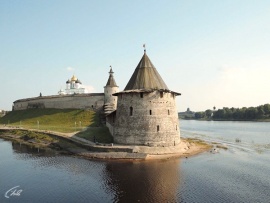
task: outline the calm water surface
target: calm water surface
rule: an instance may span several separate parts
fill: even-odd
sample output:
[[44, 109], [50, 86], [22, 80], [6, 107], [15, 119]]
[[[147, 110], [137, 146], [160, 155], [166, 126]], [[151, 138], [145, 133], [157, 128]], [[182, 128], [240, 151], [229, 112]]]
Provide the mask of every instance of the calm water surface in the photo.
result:
[[[40, 150], [0, 139], [0, 202], [207, 202], [270, 202], [270, 123], [186, 121], [182, 120], [181, 124], [181, 137], [195, 137], [212, 142], [217, 142], [227, 147], [229, 150], [220, 150], [216, 153], [207, 152], [191, 158], [147, 162], [143, 161], [94, 161], [59, 155], [52, 151]], [[15, 189], [22, 190], [19, 196], [13, 196], [5, 197], [5, 192], [16, 186], [20, 186]], [[242, 141], [236, 143], [236, 138]]]

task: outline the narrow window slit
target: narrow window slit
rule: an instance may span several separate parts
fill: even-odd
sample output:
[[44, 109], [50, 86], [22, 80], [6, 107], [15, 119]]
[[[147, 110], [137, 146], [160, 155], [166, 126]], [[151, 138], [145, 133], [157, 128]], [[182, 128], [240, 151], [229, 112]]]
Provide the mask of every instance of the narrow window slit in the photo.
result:
[[133, 114], [133, 107], [130, 107], [130, 116], [134, 115]]

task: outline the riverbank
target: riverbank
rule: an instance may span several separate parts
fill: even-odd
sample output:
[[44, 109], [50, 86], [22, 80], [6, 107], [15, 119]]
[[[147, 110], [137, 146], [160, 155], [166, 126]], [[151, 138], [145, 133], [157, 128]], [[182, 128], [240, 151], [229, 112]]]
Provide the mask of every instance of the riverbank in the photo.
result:
[[51, 149], [55, 150], [60, 153], [69, 154], [89, 159], [129, 159], [142, 160], [165, 159], [173, 158], [178, 157], [189, 157], [203, 152], [208, 151], [212, 148], [212, 145], [197, 139], [185, 139], [181, 138], [181, 142], [178, 146], [164, 147], [159, 147], [137, 146], [112, 144], [94, 143], [88, 140], [76, 136], [76, 133], [60, 133], [56, 132], [48, 131], [25, 129], [12, 128], [4, 126], [0, 126], [0, 138], [18, 142], [22, 144], [26, 144], [38, 148], [44, 148]]

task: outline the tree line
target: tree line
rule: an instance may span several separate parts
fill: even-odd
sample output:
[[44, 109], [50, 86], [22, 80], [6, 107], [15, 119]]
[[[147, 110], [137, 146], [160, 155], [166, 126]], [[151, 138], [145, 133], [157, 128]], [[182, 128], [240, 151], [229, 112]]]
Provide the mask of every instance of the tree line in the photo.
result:
[[211, 109], [207, 109], [206, 111], [200, 112], [196, 112], [195, 114], [195, 118], [198, 119], [204, 119], [223, 120], [245, 120], [264, 119], [270, 119], [270, 104], [266, 104], [255, 107], [232, 108], [224, 107], [221, 109], [215, 110], [215, 106], [212, 111]]

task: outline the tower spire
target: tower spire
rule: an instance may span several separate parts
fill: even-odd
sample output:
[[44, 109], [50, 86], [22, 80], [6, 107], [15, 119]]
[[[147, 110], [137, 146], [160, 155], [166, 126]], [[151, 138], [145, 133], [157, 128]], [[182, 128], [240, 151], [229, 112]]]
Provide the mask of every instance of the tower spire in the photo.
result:
[[108, 73], [113, 74], [114, 73], [112, 69], [112, 66], [110, 64], [110, 72]]
[[112, 66], [110, 65], [109, 77], [107, 82], [106, 86], [114, 87], [118, 87], [116, 84], [113, 74], [114, 73], [112, 69]]

